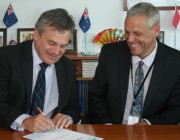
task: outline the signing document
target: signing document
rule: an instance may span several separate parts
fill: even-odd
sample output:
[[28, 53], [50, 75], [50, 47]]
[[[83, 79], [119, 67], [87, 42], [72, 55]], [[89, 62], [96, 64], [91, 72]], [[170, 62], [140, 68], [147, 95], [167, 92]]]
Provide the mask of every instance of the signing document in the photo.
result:
[[60, 129], [60, 128], [58, 129], [53, 129], [51, 130], [38, 133], [34, 133], [27, 135], [24, 136], [25, 138], [33, 140], [102, 140], [102, 138], [97, 137], [90, 135], [85, 134], [73, 131], [65, 129]]

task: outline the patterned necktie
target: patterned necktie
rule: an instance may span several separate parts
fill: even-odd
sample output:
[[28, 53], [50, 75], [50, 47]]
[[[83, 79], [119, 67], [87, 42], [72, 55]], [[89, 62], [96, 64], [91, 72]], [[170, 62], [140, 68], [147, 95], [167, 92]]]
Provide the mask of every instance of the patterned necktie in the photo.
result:
[[48, 66], [49, 65], [43, 62], [40, 64], [39, 64], [41, 68], [41, 69], [38, 74], [35, 87], [34, 88], [31, 100], [31, 104], [28, 112], [29, 115], [35, 115], [39, 113], [37, 109], [38, 106], [42, 111], [43, 109], [44, 103], [45, 91], [46, 87], [45, 78], [45, 71]]
[[135, 116], [139, 116], [140, 118], [143, 108], [143, 97], [144, 87], [143, 85], [139, 92], [138, 94], [138, 91], [144, 78], [143, 68], [142, 67], [144, 63], [141, 61], [140, 60], [138, 68], [136, 69], [135, 76], [135, 81], [133, 89], [134, 98], [133, 99], [132, 107], [130, 113], [130, 115]]

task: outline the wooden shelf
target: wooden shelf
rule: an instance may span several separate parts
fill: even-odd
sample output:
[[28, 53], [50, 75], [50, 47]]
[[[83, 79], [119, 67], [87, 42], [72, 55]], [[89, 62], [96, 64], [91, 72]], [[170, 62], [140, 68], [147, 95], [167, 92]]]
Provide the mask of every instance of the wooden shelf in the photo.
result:
[[65, 57], [66, 55], [69, 59], [74, 60], [98, 60], [99, 59], [99, 55], [95, 55], [91, 56], [83, 55], [79, 53], [75, 53], [73, 54], [65, 54]]
[[66, 56], [75, 63], [76, 67], [77, 75], [77, 80], [92, 80], [92, 78], [84, 77], [82, 77], [82, 60], [98, 60], [99, 59], [99, 55], [93, 56], [95, 55], [91, 56], [85, 56], [79, 53], [74, 53], [72, 54], [65, 54], [65, 56]]
[[92, 78], [84, 77], [78, 77], [75, 79], [80, 81], [81, 80], [85, 80], [89, 81], [93, 79]]

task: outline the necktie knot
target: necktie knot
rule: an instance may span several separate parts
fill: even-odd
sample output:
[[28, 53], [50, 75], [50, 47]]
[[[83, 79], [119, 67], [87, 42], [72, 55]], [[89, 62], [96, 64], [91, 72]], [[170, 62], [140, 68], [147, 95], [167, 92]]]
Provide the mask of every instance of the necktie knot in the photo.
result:
[[45, 71], [46, 69], [49, 65], [43, 62], [39, 64], [41, 68], [41, 70]]
[[139, 67], [142, 67], [144, 63], [142, 62], [144, 61], [139, 61]]

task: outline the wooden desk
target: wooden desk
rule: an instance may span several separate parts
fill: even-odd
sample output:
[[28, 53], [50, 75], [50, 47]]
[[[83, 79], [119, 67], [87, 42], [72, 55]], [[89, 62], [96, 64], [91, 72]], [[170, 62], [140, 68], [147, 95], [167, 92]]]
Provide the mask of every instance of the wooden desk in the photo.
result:
[[[154, 126], [135, 126], [115, 125], [73, 125], [68, 129], [73, 130], [79, 132], [96, 136], [104, 138], [104, 140], [180, 140], [180, 126]], [[30, 133], [26, 131], [22, 132], [8, 130], [4, 130], [0, 129], [0, 140], [28, 140], [22, 137], [25, 135]]]

